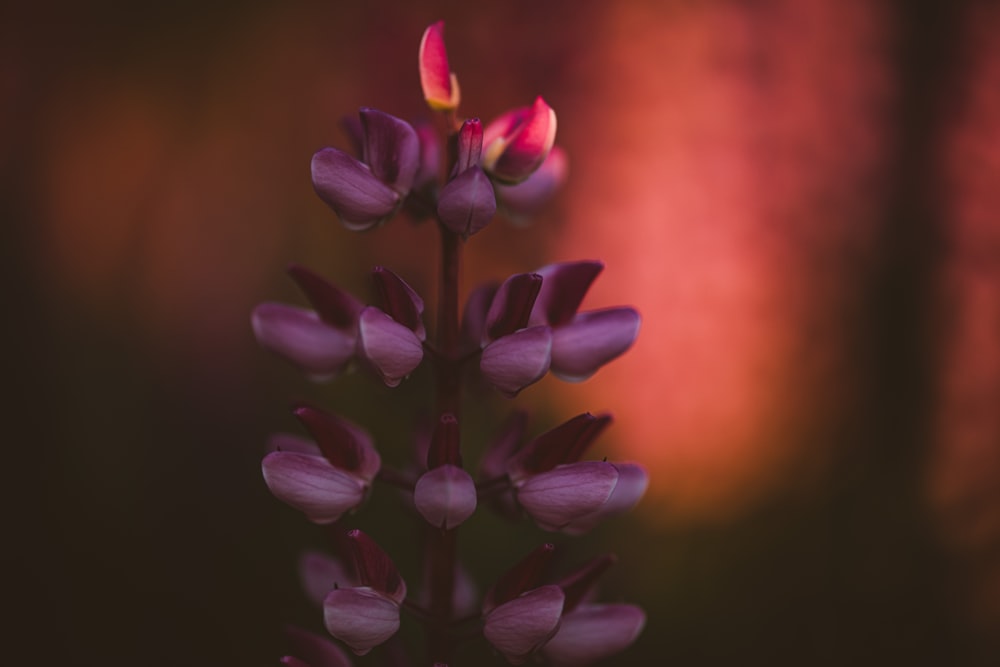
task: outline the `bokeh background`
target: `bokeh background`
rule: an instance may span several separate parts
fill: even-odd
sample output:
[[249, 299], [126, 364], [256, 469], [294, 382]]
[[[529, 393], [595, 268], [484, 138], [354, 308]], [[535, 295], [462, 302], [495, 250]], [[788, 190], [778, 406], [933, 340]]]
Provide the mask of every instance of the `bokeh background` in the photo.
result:
[[[95, 1], [5, 4], [0, 13], [0, 247], [3, 311], [7, 610], [5, 661], [49, 665], [274, 665], [285, 650], [283, 624], [319, 625], [319, 614], [301, 597], [295, 569], [302, 548], [327, 546], [329, 537], [268, 496], [258, 469], [268, 432], [295, 428], [286, 408], [293, 399], [310, 399], [371, 425], [391, 461], [404, 462], [410, 420], [426, 402], [427, 378], [420, 373], [395, 393], [360, 375], [317, 387], [257, 348], [248, 314], [259, 300], [301, 301], [282, 270], [297, 261], [366, 296], [371, 265], [389, 265], [426, 292], [434, 292], [435, 234], [402, 218], [368, 235], [344, 231], [311, 191], [308, 160], [318, 147], [346, 144], [338, 120], [365, 104], [411, 119], [423, 116], [415, 58], [422, 28], [443, 17], [452, 65], [463, 85], [463, 112], [486, 119], [542, 93], [559, 114], [559, 142], [571, 156], [570, 180], [555, 202], [528, 228], [497, 222], [469, 244], [466, 279], [494, 278], [562, 259], [601, 257], [608, 265], [585, 305], [634, 304], [645, 316], [639, 343], [624, 358], [579, 386], [548, 379], [521, 394], [535, 433], [584, 410], [613, 412], [617, 420], [594, 454], [644, 461], [653, 476], [649, 494], [634, 514], [579, 541], [556, 538], [572, 564], [612, 549], [622, 560], [603, 587], [605, 599], [638, 602], [650, 613], [646, 632], [615, 665], [991, 665], [1000, 660], [1000, 41], [1000, 9], [994, 2], [884, 0], [386, 2], [180, 2], [159, 4]], [[472, 572], [485, 581], [549, 535], [478, 516], [462, 542]], [[408, 577], [416, 578], [414, 534], [384, 492], [355, 521], [389, 548]], [[474, 443], [511, 407], [495, 395], [477, 394], [468, 408]]]

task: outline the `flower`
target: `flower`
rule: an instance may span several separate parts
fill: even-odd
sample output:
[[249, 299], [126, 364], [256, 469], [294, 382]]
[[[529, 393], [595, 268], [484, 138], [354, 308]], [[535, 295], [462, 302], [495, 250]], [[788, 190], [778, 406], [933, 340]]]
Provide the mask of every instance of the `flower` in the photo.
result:
[[370, 306], [363, 309], [359, 316], [359, 334], [358, 353], [379, 375], [388, 387], [396, 386], [419, 365], [423, 358], [422, 341], [427, 337], [422, 318], [425, 303], [413, 289], [394, 273], [383, 267], [375, 267], [372, 273], [386, 311]]
[[431, 109], [449, 111], [458, 108], [460, 100], [460, 93], [457, 78], [450, 70], [444, 42], [444, 21], [437, 21], [426, 28], [422, 37], [418, 53], [418, 60], [421, 85], [425, 100]]
[[359, 586], [333, 589], [324, 600], [324, 623], [330, 634], [347, 644], [356, 655], [364, 655], [396, 633], [400, 623], [400, 605], [406, 596], [406, 586], [389, 556], [369, 537], [359, 530], [352, 530], [347, 535], [347, 544], [352, 556]]
[[453, 414], [443, 414], [431, 440], [427, 458], [428, 471], [419, 478], [414, 489], [414, 501], [417, 511], [431, 524], [446, 530], [456, 527], [470, 517], [476, 509], [477, 500], [475, 484], [470, 475], [462, 469], [459, 448], [458, 422]]
[[416, 131], [405, 121], [375, 109], [361, 108], [360, 115], [363, 135], [361, 161], [338, 149], [324, 148], [317, 152], [312, 159], [312, 178], [315, 190], [322, 200], [331, 207], [347, 228], [355, 231], [371, 228], [389, 217], [398, 207], [412, 187], [420, 165], [420, 142]]
[[464, 122], [459, 132], [457, 141], [458, 155], [453, 177], [442, 189], [439, 196], [437, 212], [441, 222], [452, 231], [467, 237], [481, 230], [491, 221], [496, 212], [497, 204], [492, 184], [479, 164], [483, 140], [483, 131], [479, 119], [471, 119]]
[[351, 422], [303, 405], [293, 411], [314, 438], [315, 442], [295, 436], [282, 434], [272, 439], [273, 451], [262, 460], [262, 471], [265, 482], [275, 497], [303, 512], [310, 521], [321, 524], [331, 523], [362, 503], [371, 484], [381, 465], [381, 460], [367, 432]]
[[504, 183], [518, 183], [528, 178], [543, 162], [554, 145], [557, 124], [555, 112], [540, 96], [531, 106], [518, 108], [506, 112], [488, 124], [484, 131], [482, 167], [494, 178]]
[[620, 307], [577, 313], [578, 308], [591, 284], [604, 267], [601, 261], [578, 261], [550, 264], [535, 272], [543, 278], [542, 287], [534, 303], [528, 322], [530, 326], [548, 325], [552, 330], [551, 372], [565, 381], [578, 382], [591, 376], [603, 365], [619, 356], [629, 349], [637, 336], [641, 320], [639, 313], [632, 307]]

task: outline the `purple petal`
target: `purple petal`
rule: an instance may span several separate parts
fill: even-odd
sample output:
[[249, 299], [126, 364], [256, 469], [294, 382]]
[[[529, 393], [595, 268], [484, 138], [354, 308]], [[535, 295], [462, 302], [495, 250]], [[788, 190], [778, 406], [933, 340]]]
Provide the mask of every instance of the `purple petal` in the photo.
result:
[[612, 465], [618, 470], [619, 478], [611, 495], [606, 503], [594, 512], [574, 520], [563, 528], [563, 532], [572, 535], [582, 535], [607, 518], [622, 514], [633, 508], [639, 501], [644, 494], [648, 485], [648, 476], [644, 468], [636, 464], [626, 464], [618, 463]]
[[532, 273], [524, 273], [511, 276], [501, 284], [492, 301], [486, 317], [486, 330], [483, 343], [503, 337], [526, 327], [532, 310], [542, 285], [543, 280], [540, 275]]
[[365, 486], [362, 480], [354, 475], [333, 467], [325, 458], [292, 452], [274, 452], [267, 455], [262, 462], [263, 476], [268, 487], [277, 498], [306, 514], [307, 518], [316, 523], [331, 523], [361, 503], [364, 497]]
[[552, 373], [565, 381], [576, 382], [584, 380], [592, 375], [603, 365], [619, 356], [631, 347], [638, 333], [641, 319], [637, 311], [628, 307], [581, 313], [565, 325], [553, 329], [552, 358]]
[[531, 477], [518, 488], [517, 500], [542, 529], [553, 531], [561, 529], [573, 521], [596, 511], [607, 502], [618, 480], [618, 472], [612, 464], [598, 461], [588, 461], [559, 466], [548, 472]]
[[543, 649], [544, 655], [556, 665], [586, 665], [617, 654], [632, 644], [641, 632], [645, 624], [645, 613], [637, 606], [624, 604], [583, 605], [564, 615], [559, 629]]
[[357, 326], [357, 317], [364, 306], [349, 293], [333, 285], [317, 274], [303, 267], [293, 264], [287, 271], [306, 296], [310, 303], [322, 320], [337, 328], [351, 331], [355, 331]]
[[603, 262], [592, 260], [579, 261], [550, 264], [536, 271], [543, 279], [543, 285], [532, 312], [530, 320], [530, 325], [548, 324], [552, 326], [562, 325], [570, 320], [576, 313], [585, 295], [593, 282], [604, 267]]
[[477, 117], [464, 121], [457, 138], [457, 158], [454, 173], [461, 174], [470, 168], [479, 164], [483, 142], [483, 126]]
[[423, 358], [423, 349], [420, 341], [414, 332], [405, 326], [396, 322], [390, 317], [375, 307], [368, 307], [362, 313], [359, 319], [359, 346], [361, 354], [371, 363], [387, 385], [391, 387], [397, 386], [401, 380], [416, 368]]
[[336, 376], [354, 354], [355, 335], [325, 324], [315, 312], [284, 304], [264, 303], [254, 308], [251, 324], [258, 342], [267, 349], [280, 355], [307, 372], [315, 380], [325, 380]]
[[508, 214], [516, 220], [537, 214], [552, 197], [565, 181], [568, 170], [566, 152], [556, 145], [539, 168], [525, 180], [515, 185], [496, 184], [495, 189], [498, 202]]
[[424, 312], [424, 301], [416, 291], [394, 272], [378, 265], [373, 269], [372, 274], [384, 306], [384, 312], [397, 322], [412, 330], [422, 342], [426, 337], [426, 330], [422, 320], [422, 316]]
[[527, 476], [549, 471], [558, 465], [578, 462], [586, 450], [611, 422], [612, 418], [610, 414], [595, 416], [588, 412], [577, 416], [537, 436], [521, 449], [516, 456], [508, 461], [506, 468], [515, 482], [519, 482]]
[[475, 484], [467, 472], [456, 466], [448, 464], [432, 469], [419, 478], [415, 486], [414, 493], [414, 500], [417, 510], [430, 524], [447, 530], [460, 525], [475, 512], [477, 498]]
[[285, 629], [286, 633], [293, 646], [295, 655], [301, 658], [292, 658], [300, 662], [286, 662], [287, 665], [297, 665], [304, 664], [313, 667], [351, 667], [351, 662], [347, 655], [333, 642], [328, 638], [292, 626]]
[[486, 315], [498, 288], [495, 283], [485, 283], [478, 286], [470, 293], [463, 312], [462, 329], [463, 339], [477, 348], [481, 347], [485, 330]]
[[344, 152], [331, 148], [325, 148], [316, 153], [312, 160], [312, 178], [315, 190], [322, 200], [334, 210], [347, 228], [357, 231], [372, 227], [394, 211], [401, 198], [398, 193], [380, 181], [367, 166]]
[[293, 414], [298, 418], [314, 438], [321, 453], [335, 467], [355, 474], [366, 482], [371, 482], [381, 467], [381, 459], [374, 447], [370, 434], [358, 425], [337, 415], [330, 414], [309, 406], [299, 406], [293, 410]]
[[393, 601], [368, 587], [338, 589], [330, 592], [324, 602], [324, 623], [330, 634], [344, 642], [358, 655], [364, 655], [374, 647], [384, 642], [396, 633], [400, 625], [399, 606]]
[[547, 585], [530, 591], [496, 608], [486, 616], [483, 632], [486, 639], [513, 664], [521, 664], [534, 652], [543, 646], [557, 631], [563, 606], [564, 596], [559, 586]]
[[541, 379], [548, 370], [550, 363], [552, 332], [548, 327], [541, 326], [522, 330], [494, 341], [483, 350], [480, 365], [483, 376], [505, 395], [512, 398], [529, 385]]
[[376, 590], [399, 605], [406, 597], [407, 588], [391, 558], [372, 538], [360, 530], [355, 529], [347, 532], [347, 545], [350, 551], [360, 584]]
[[364, 161], [370, 168], [374, 176], [401, 195], [405, 195], [412, 188], [416, 173], [420, 165], [420, 141], [413, 127], [405, 121], [375, 109], [363, 108], [360, 113], [365, 136], [364, 151]]
[[487, 592], [483, 600], [483, 613], [488, 615], [496, 608], [518, 597], [532, 589], [537, 588], [555, 552], [555, 546], [550, 543], [545, 543], [533, 550], [501, 575], [491, 588]]
[[492, 183], [479, 166], [473, 166], [463, 172], [446, 184], [440, 192], [437, 211], [441, 220], [451, 231], [464, 236], [473, 235], [485, 227], [493, 218], [496, 212], [496, 200]]
[[337, 587], [349, 587], [357, 583], [339, 561], [323, 553], [310, 550], [302, 554], [299, 563], [299, 574], [301, 583], [307, 597], [320, 607], [328, 593]]

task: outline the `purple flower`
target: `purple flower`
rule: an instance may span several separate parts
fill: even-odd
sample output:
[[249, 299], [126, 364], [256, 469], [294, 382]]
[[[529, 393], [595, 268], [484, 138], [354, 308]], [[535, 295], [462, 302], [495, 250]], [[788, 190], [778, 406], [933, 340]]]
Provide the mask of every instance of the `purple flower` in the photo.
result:
[[640, 326], [640, 315], [632, 307], [621, 307], [578, 313], [578, 308], [591, 284], [605, 266], [597, 260], [549, 264], [535, 272], [543, 278], [542, 287], [534, 303], [528, 325], [548, 325], [552, 330], [551, 371], [563, 380], [574, 382], [581, 381], [593, 375], [600, 367], [624, 353], [634, 342]]
[[389, 217], [398, 207], [413, 185], [420, 163], [420, 143], [416, 131], [405, 121], [375, 109], [363, 108], [360, 112], [362, 131], [362, 161], [338, 149], [324, 148], [317, 152], [312, 158], [312, 178], [315, 190], [322, 200], [330, 206], [349, 230], [362, 230], [371, 228]]
[[496, 212], [497, 204], [492, 184], [479, 164], [483, 141], [483, 131], [479, 119], [471, 119], [465, 121], [459, 133], [457, 142], [458, 156], [453, 177], [440, 192], [437, 211], [441, 222], [452, 231], [467, 237], [481, 230], [491, 221]]
[[414, 501], [417, 511], [431, 524], [446, 530], [456, 527], [470, 517], [476, 509], [477, 500], [475, 484], [470, 475], [462, 469], [459, 448], [458, 422], [452, 414], [445, 414], [441, 418], [430, 443], [427, 460], [428, 471], [419, 478], [414, 489]]
[[338, 588], [330, 592], [324, 600], [324, 622], [329, 633], [347, 644], [356, 655], [364, 655], [396, 633], [400, 623], [400, 605], [406, 596], [406, 586], [389, 556], [369, 537], [359, 530], [352, 530], [347, 535], [347, 540], [357, 575], [358, 587]]
[[295, 436], [279, 435], [272, 440], [273, 451], [262, 460], [262, 470], [265, 482], [275, 497], [303, 512], [310, 521], [322, 524], [331, 523], [362, 503], [369, 487], [381, 465], [380, 457], [372, 445], [370, 436], [358, 426], [346, 420], [309, 407], [299, 407], [294, 413], [303, 423], [315, 439], [315, 443]]

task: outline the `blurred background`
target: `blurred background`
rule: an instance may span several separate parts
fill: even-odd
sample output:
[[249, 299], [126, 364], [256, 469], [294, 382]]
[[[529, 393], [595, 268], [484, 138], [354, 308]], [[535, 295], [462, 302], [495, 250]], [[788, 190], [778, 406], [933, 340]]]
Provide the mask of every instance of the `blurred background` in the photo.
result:
[[[256, 346], [248, 326], [251, 307], [263, 300], [302, 302], [283, 270], [298, 261], [367, 298], [370, 266], [389, 265], [426, 294], [433, 293], [436, 234], [403, 218], [369, 234], [349, 234], [314, 195], [307, 165], [321, 146], [347, 146], [338, 120], [365, 104], [411, 119], [425, 116], [415, 63], [423, 27], [443, 17], [451, 62], [463, 86], [463, 113], [488, 119], [541, 93], [559, 114], [558, 142], [570, 155], [570, 179], [556, 201], [528, 228], [498, 221], [468, 244], [465, 285], [565, 259], [601, 258], [607, 265], [584, 306], [634, 304], [645, 316], [640, 340], [626, 356], [578, 386], [547, 379], [521, 394], [535, 434], [583, 410], [614, 412], [616, 420], [593, 454], [645, 462], [653, 483], [636, 512], [578, 541], [555, 537], [571, 566], [611, 549], [622, 561], [604, 582], [603, 598], [640, 603], [650, 615], [645, 633], [614, 665], [992, 665], [1000, 659], [1000, 63], [1000, 9], [995, 3], [859, 0], [388, 2], [15, 2], [0, 8], [0, 271], [3, 277], [8, 587], [15, 624], [4, 643], [9, 661], [47, 665], [273, 665], [286, 650], [281, 628], [290, 621], [318, 629], [320, 617], [300, 593], [295, 566], [303, 547], [327, 547], [330, 537], [269, 496], [258, 471], [268, 433], [296, 428], [287, 408], [296, 399], [310, 399], [370, 426], [389, 460], [404, 463], [410, 420], [426, 403], [427, 375], [419, 373], [395, 393], [358, 374], [318, 387]], [[478, 514], [462, 538], [470, 569], [485, 583], [549, 534]], [[417, 578], [415, 535], [387, 492], [352, 520], [386, 546], [410, 581]], [[512, 406], [493, 394], [469, 401], [470, 453]]]

